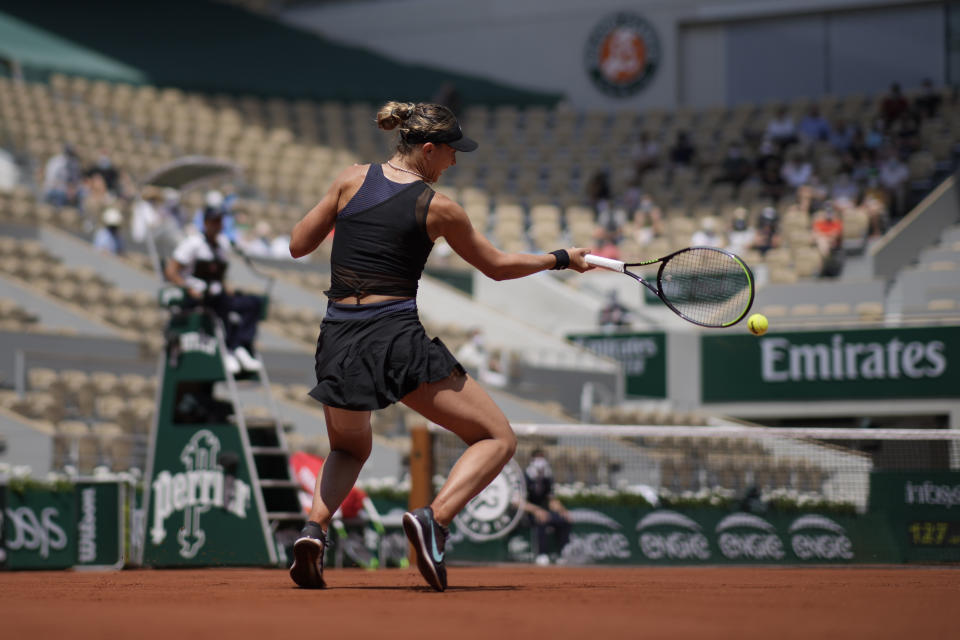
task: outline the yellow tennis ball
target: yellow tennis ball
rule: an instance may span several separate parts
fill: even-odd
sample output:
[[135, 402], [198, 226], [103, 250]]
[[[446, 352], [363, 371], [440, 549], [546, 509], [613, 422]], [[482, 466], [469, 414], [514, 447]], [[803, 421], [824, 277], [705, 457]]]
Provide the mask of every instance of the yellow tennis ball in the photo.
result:
[[763, 314], [755, 313], [748, 318], [747, 324], [749, 331], [755, 335], [762, 335], [766, 333], [768, 329], [768, 320]]

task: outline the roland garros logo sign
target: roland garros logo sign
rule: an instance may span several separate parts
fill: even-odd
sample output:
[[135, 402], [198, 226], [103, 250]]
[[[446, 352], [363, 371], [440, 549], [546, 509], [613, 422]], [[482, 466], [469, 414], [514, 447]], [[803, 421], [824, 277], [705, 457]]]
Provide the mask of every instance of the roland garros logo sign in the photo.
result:
[[643, 89], [651, 80], [661, 62], [661, 47], [655, 31], [647, 21], [638, 15], [626, 12], [619, 12], [606, 17], [598, 23], [590, 33], [585, 49], [585, 67], [595, 86], [606, 94], [616, 97], [629, 97]]

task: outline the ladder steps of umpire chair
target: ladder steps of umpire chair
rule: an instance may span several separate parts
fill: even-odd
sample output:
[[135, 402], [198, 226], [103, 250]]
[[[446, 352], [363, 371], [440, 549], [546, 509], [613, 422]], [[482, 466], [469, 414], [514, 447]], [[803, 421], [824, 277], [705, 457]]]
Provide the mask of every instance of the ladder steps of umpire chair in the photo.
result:
[[260, 479], [260, 486], [266, 488], [282, 488], [299, 489], [299, 484], [293, 481], [277, 479]]

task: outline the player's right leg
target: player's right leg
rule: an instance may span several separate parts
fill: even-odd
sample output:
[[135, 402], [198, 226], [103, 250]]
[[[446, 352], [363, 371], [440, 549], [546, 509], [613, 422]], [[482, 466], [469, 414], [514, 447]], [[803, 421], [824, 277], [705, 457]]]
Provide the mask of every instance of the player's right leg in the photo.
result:
[[324, 406], [324, 411], [331, 450], [324, 463], [316, 483], [312, 506], [308, 518], [308, 522], [293, 548], [294, 562], [290, 569], [291, 578], [299, 586], [307, 588], [323, 588], [323, 558], [327, 543], [327, 530], [333, 516], [354, 485], [360, 472], [372, 449], [372, 436], [369, 411], [348, 411]]
[[428, 419], [450, 430], [467, 443], [468, 447], [455, 464], [442, 488], [429, 506], [406, 513], [403, 518], [405, 532], [416, 550], [418, 568], [429, 584], [439, 591], [444, 591], [447, 585], [444, 552], [447, 529], [453, 518], [466, 504], [493, 480], [516, 451], [516, 437], [503, 413], [478, 383], [467, 375], [453, 375], [436, 383], [425, 383], [402, 399], [404, 403]]

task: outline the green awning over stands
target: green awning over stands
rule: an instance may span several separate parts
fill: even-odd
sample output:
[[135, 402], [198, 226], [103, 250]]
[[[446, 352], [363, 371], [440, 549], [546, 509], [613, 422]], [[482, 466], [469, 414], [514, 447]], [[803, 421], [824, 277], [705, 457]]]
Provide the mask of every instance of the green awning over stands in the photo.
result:
[[40, 77], [56, 72], [130, 83], [144, 83], [147, 79], [146, 75], [136, 69], [111, 58], [6, 14], [0, 11], [0, 59], [16, 65], [27, 78]]
[[297, 29], [231, 5], [204, 0], [140, 0], [120, 3], [115, 0], [0, 0], [0, 11], [143, 73], [150, 85], [178, 87], [190, 91], [356, 102], [379, 102], [391, 99], [420, 101], [431, 100], [442, 86], [453, 83], [465, 104], [555, 104], [562, 96], [529, 90], [479, 77], [413, 64], [399, 62], [364, 48], [339, 44], [308, 31]]

